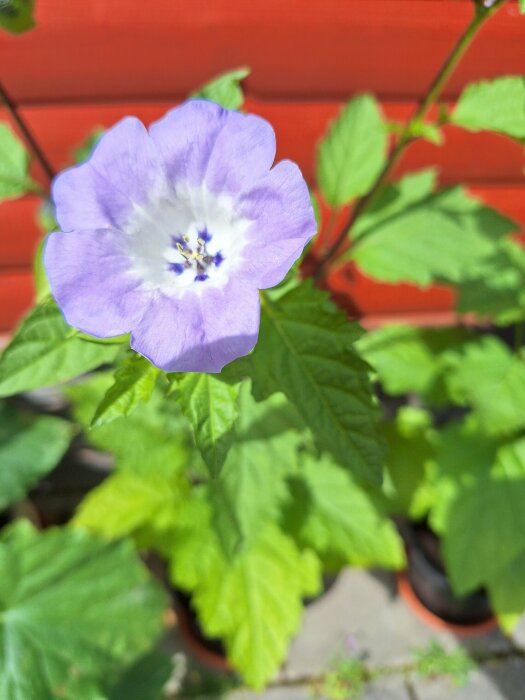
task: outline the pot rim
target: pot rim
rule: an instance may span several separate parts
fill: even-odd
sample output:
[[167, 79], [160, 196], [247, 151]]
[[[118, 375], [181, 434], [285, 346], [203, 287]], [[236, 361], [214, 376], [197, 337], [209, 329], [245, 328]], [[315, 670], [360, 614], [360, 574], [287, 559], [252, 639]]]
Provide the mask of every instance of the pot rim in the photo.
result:
[[479, 623], [467, 624], [461, 624], [448, 622], [430, 611], [420, 600], [416, 595], [408, 579], [406, 572], [398, 572], [396, 576], [398, 589], [398, 593], [412, 613], [420, 619], [426, 625], [438, 631], [448, 631], [459, 637], [470, 637], [482, 635], [498, 627], [498, 622], [496, 617], [492, 616], [487, 620]]

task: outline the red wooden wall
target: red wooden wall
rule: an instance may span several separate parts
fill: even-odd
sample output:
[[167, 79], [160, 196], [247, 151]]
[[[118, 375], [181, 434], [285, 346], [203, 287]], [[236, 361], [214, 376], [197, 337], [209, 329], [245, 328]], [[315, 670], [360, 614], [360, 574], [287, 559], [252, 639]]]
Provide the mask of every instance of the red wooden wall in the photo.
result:
[[[37, 0], [37, 29], [18, 37], [0, 33], [0, 76], [56, 169], [67, 164], [72, 150], [95, 126], [108, 126], [125, 114], [134, 114], [149, 123], [193, 89], [220, 72], [243, 64], [253, 68], [245, 84], [248, 96], [247, 108], [268, 118], [277, 130], [278, 156], [297, 160], [310, 182], [313, 176], [316, 142], [345, 99], [363, 89], [378, 94], [389, 117], [401, 118], [409, 114], [471, 15], [472, 0], [191, 0], [157, 0], [153, 3], [138, 0]], [[524, 151], [508, 140], [487, 134], [467, 134], [451, 127], [446, 129], [447, 144], [442, 149], [422, 142], [411, 146], [397, 172], [433, 164], [439, 165], [443, 182], [465, 181], [483, 198], [525, 225]], [[33, 196], [0, 205], [0, 331], [9, 330], [31, 302], [31, 256], [40, 234], [34, 220], [36, 201]], [[516, 3], [510, 3], [482, 30], [444, 95], [452, 102], [467, 81], [505, 74], [525, 74], [525, 18], [519, 18]], [[401, 313], [433, 312], [437, 321], [452, 307], [448, 290], [415, 290], [407, 286], [377, 285], [361, 276], [345, 272], [332, 281], [337, 291], [352, 289], [353, 307], [373, 319]]]

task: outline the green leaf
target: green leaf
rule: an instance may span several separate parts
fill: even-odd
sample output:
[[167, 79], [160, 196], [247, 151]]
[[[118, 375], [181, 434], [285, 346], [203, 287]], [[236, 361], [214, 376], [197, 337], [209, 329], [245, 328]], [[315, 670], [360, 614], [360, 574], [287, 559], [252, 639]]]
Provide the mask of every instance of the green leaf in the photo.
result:
[[394, 513], [409, 515], [415, 519], [426, 515], [424, 506], [428, 506], [423, 491], [427, 466], [434, 456], [434, 435], [430, 413], [426, 411], [405, 405], [398, 411], [395, 422], [385, 424], [383, 434], [387, 444], [385, 491], [389, 501], [389, 510]]
[[520, 244], [512, 240], [503, 240], [491, 257], [486, 259], [481, 265], [475, 278], [466, 281], [460, 284], [458, 290], [459, 296], [457, 304], [458, 312], [474, 312], [480, 317], [489, 319], [497, 323], [504, 325], [525, 319], [525, 252]]
[[127, 668], [120, 679], [110, 690], [108, 700], [160, 700], [163, 696], [163, 689], [173, 673], [174, 667], [172, 660], [164, 653], [154, 649], [138, 659], [134, 664]]
[[348, 203], [354, 198], [367, 193], [385, 164], [387, 143], [387, 130], [376, 101], [371, 95], [364, 94], [351, 100], [332, 124], [328, 133], [321, 142], [319, 146], [317, 169], [317, 181], [325, 201], [333, 207], [339, 207]]
[[525, 138], [525, 76], [507, 76], [488, 81], [483, 81], [467, 86], [461, 95], [451, 117], [452, 123], [474, 132], [484, 130], [493, 131], [520, 139]]
[[112, 539], [131, 535], [142, 545], [155, 547], [174, 527], [185, 521], [186, 513], [194, 510], [186, 505], [190, 500], [190, 486], [181, 469], [181, 465], [168, 462], [160, 469], [145, 469], [140, 472], [127, 470], [117, 471], [86, 496], [79, 507], [72, 522], [75, 527], [86, 529]]
[[[43, 254], [47, 235], [40, 239], [38, 244], [33, 263], [33, 272], [36, 291], [36, 299], [37, 303], [41, 303], [51, 296], [51, 291], [43, 261]], [[37, 222], [42, 231], [47, 234], [60, 228], [56, 221], [54, 207], [50, 199], [47, 198], [42, 200], [36, 216]]]
[[63, 382], [113, 360], [118, 352], [119, 346], [89, 341], [78, 337], [78, 332], [66, 324], [60, 311], [52, 300], [48, 300], [35, 307], [25, 319], [0, 357], [0, 396], [5, 396], [28, 390]]
[[[110, 423], [91, 428], [86, 436], [91, 444], [114, 455], [118, 467], [146, 473], [163, 470], [167, 463], [173, 468], [187, 464], [189, 460], [188, 446], [189, 436], [184, 418], [180, 414], [178, 406], [173, 402], [166, 401], [162, 391], [156, 389], [147, 403], [142, 403], [130, 416], [117, 418]], [[103, 397], [113, 383], [113, 379], [110, 373], [99, 373], [87, 380], [67, 387], [64, 391], [73, 403], [75, 419], [86, 428], [90, 426], [95, 412]]]
[[290, 479], [291, 497], [287, 517], [292, 520], [297, 539], [305, 546], [310, 547], [322, 557], [325, 568], [334, 571], [347, 564], [362, 566], [378, 565], [399, 570], [404, 564], [404, 548], [400, 537], [390, 519], [383, 516], [366, 492], [342, 469], [325, 456], [318, 458], [305, 454], [299, 470]]
[[[232, 560], [225, 559], [216, 543], [213, 554], [208, 553], [207, 562], [193, 591], [192, 600], [204, 630], [210, 636], [224, 639], [229, 659], [234, 667], [241, 672], [247, 684], [256, 689], [262, 689], [275, 673], [286, 654], [288, 642], [298, 629], [302, 610], [302, 597], [317, 593], [321, 584], [318, 560], [311, 552], [300, 553], [291, 539], [269, 524], [249, 548], [244, 549]], [[181, 548], [174, 548], [172, 572], [177, 583], [179, 569], [185, 566], [184, 559], [195, 558], [195, 546], [186, 549], [183, 544]], [[209, 549], [212, 533], [207, 536]]]
[[354, 344], [361, 332], [357, 324], [348, 322], [348, 318], [328, 301], [325, 293], [313, 288], [308, 280], [272, 302], [270, 295], [265, 295], [258, 343], [249, 359], [255, 399], [260, 400], [277, 391], [282, 391], [294, 406], [322, 448], [332, 453], [336, 460], [359, 476], [370, 481], [380, 481], [382, 466], [382, 447], [379, 442], [377, 426], [378, 412], [374, 404], [367, 366], [355, 351]]
[[525, 0], [519, 0], [519, 9], [522, 14], [525, 14]]
[[423, 287], [437, 281], [456, 283], [476, 276], [483, 261], [494, 254], [498, 240], [518, 228], [512, 221], [480, 203], [459, 187], [448, 188], [436, 194], [432, 194], [430, 173], [425, 172], [385, 187], [382, 194], [358, 221], [353, 233], [356, 239], [349, 255], [367, 273], [377, 279], [388, 282], [411, 282]]
[[122, 365], [116, 370], [113, 384], [107, 391], [102, 401], [98, 406], [92, 421], [93, 427], [108, 423], [122, 416], [128, 416], [135, 410], [140, 403], [148, 401], [154, 391], [158, 370], [151, 363], [141, 356], [134, 354], [126, 359]]
[[484, 585], [510, 565], [513, 560], [525, 551], [525, 510], [523, 506], [525, 499], [525, 439], [501, 447], [495, 465], [489, 475], [477, 478], [474, 483], [459, 490], [447, 513], [443, 536], [443, 552], [451, 580], [457, 593], [463, 594]]
[[477, 420], [484, 431], [489, 435], [507, 435], [525, 426], [525, 413], [523, 409], [525, 402], [525, 356], [513, 354], [504, 343], [493, 336], [486, 335], [477, 341], [467, 344], [462, 353], [452, 351], [448, 356], [449, 370], [447, 382], [451, 395], [458, 403], [471, 406]]
[[101, 127], [97, 127], [90, 133], [83, 143], [76, 147], [73, 152], [73, 158], [75, 163], [80, 163], [87, 160], [91, 155], [95, 147], [106, 130]]
[[71, 424], [59, 417], [43, 416], [31, 421], [11, 409], [5, 404], [0, 404], [0, 512], [10, 504], [23, 498], [29, 489], [38, 483], [41, 478], [56, 466], [69, 446], [73, 433]]
[[431, 505], [429, 521], [434, 532], [441, 534], [445, 531], [449, 509], [463, 489], [471, 487], [480, 479], [486, 479], [496, 461], [497, 452], [501, 445], [499, 441], [483, 432], [474, 416], [468, 415], [465, 419], [448, 423], [439, 433], [435, 442], [435, 469], [426, 487], [430, 493]]
[[306, 438], [304, 426], [292, 407], [282, 394], [276, 394], [257, 404], [251, 395], [249, 385], [245, 384], [241, 390], [239, 406], [240, 417], [236, 424], [235, 439], [220, 476], [209, 483], [209, 494], [213, 509], [214, 526], [225, 552], [229, 553], [246, 544], [260, 533], [262, 527], [271, 521], [277, 520], [282, 505], [287, 495], [285, 476], [297, 467], [299, 450], [303, 445]]
[[196, 92], [192, 94], [192, 97], [211, 100], [228, 109], [236, 110], [240, 108], [244, 101], [244, 95], [240, 84], [251, 72], [249, 68], [243, 67], [224, 73], [207, 83]]
[[35, 23], [33, 18], [34, 4], [34, 0], [1, 0], [0, 5], [0, 26], [12, 33], [17, 34], [24, 32], [34, 27]]
[[194, 435], [195, 442], [212, 477], [219, 474], [233, 441], [233, 427], [238, 415], [238, 397], [241, 383], [230, 384], [222, 380], [220, 376], [204, 373], [186, 373], [177, 383], [177, 392], [176, 397], [182, 411], [189, 421]]
[[[0, 202], [7, 199], [20, 197], [37, 186], [30, 178], [28, 172], [28, 155], [24, 147], [18, 138], [9, 126], [4, 123], [0, 123]], [[2, 4], [0, 4], [0, 23], [2, 15]]]
[[492, 606], [501, 627], [507, 634], [511, 632], [522, 616], [525, 610], [525, 588], [523, 584], [525, 577], [525, 546], [522, 552], [505, 567], [490, 579], [488, 586]]
[[440, 396], [440, 383], [446, 366], [443, 360], [444, 352], [462, 344], [470, 335], [461, 329], [426, 329], [400, 324], [398, 325], [386, 325], [376, 330], [367, 333], [357, 342], [357, 347], [364, 358], [374, 368], [383, 387], [389, 394], [398, 395], [415, 392], [423, 396], [432, 403]]
[[154, 583], [127, 543], [106, 543], [86, 533], [62, 529], [50, 529], [43, 533], [36, 533], [23, 521], [9, 530], [0, 546], [0, 694], [3, 700], [19, 700], [23, 698], [43, 700], [92, 700], [105, 697], [101, 691], [111, 678], [120, 675], [124, 667], [150, 648], [161, 631], [165, 597], [158, 584]]

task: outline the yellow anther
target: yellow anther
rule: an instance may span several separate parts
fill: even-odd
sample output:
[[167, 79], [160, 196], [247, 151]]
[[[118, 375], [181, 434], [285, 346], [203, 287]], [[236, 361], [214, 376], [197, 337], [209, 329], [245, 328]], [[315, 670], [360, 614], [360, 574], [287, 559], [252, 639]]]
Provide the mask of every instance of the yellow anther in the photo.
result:
[[198, 245], [203, 246], [205, 245], [205, 241], [201, 238], [198, 238], [197, 241]]

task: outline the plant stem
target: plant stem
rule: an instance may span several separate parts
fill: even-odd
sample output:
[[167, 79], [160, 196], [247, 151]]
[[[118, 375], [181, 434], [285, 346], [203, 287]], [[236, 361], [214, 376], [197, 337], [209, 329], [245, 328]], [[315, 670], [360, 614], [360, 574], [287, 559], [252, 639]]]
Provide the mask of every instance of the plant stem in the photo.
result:
[[358, 199], [349, 217], [348, 221], [332, 246], [319, 261], [314, 277], [318, 281], [322, 280], [325, 276], [329, 265], [337, 256], [342, 245], [346, 242], [348, 233], [359, 216], [375, 197], [381, 188], [386, 182], [392, 170], [409, 144], [417, 138], [412, 135], [413, 126], [424, 119], [432, 105], [438, 100], [446, 84], [483, 24], [490, 17], [504, 4], [507, 0], [497, 0], [492, 6], [487, 8], [480, 3], [476, 3], [474, 16], [448, 56], [413, 115], [406, 124], [385, 165], [368, 194]]
[[50, 182], [55, 177], [55, 172], [50, 163], [27, 124], [21, 115], [15, 102], [6, 90], [4, 86], [0, 82], [0, 101], [4, 104], [20, 131], [29, 149], [42, 168]]

